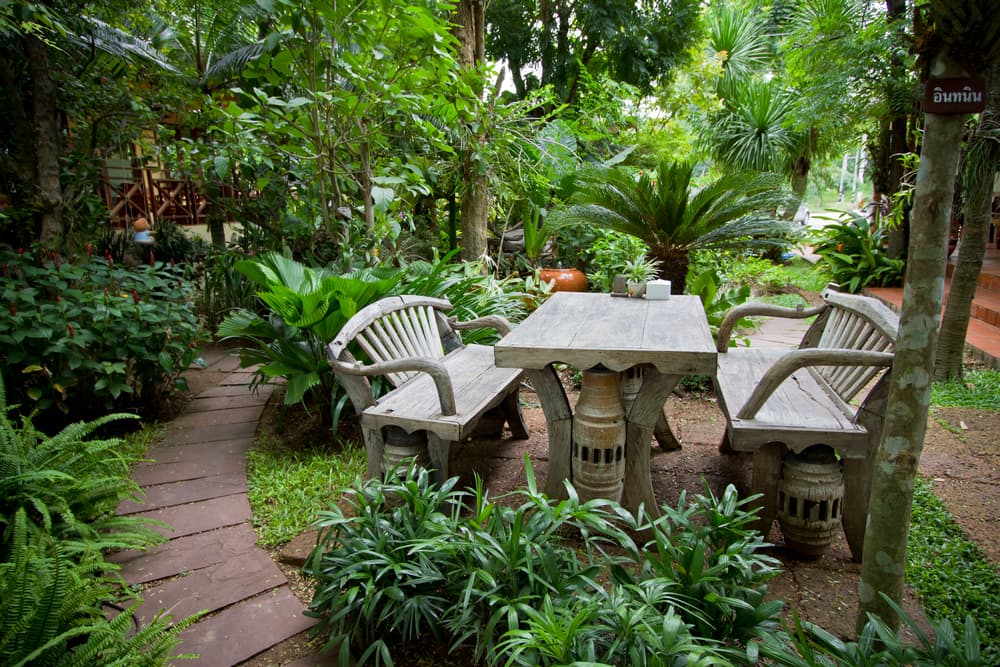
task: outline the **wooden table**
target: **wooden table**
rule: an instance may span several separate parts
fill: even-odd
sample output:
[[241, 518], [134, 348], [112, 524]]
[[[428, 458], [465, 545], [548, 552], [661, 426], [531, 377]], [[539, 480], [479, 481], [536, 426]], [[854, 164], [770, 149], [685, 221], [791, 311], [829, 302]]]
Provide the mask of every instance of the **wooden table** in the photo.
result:
[[494, 347], [496, 366], [525, 368], [540, 400], [547, 421], [550, 459], [545, 491], [552, 498], [566, 497], [563, 481], [571, 477], [572, 414], [566, 394], [552, 367], [553, 363], [563, 363], [583, 371], [600, 366], [618, 372], [637, 367], [643, 368], [643, 383], [626, 416], [626, 464], [622, 505], [634, 512], [640, 504], [655, 515], [659, 510], [652, 489], [649, 464], [651, 440], [668, 394], [685, 374], [715, 375], [717, 353], [699, 297], [676, 295], [667, 300], [631, 299], [596, 293], [557, 292]]

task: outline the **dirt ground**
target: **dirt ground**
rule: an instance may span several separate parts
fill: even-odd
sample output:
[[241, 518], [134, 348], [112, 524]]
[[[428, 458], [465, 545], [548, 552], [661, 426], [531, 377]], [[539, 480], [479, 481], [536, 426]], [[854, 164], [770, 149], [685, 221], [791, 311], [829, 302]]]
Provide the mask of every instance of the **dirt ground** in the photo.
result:
[[[1000, 513], [1000, 440], [993, 435], [1000, 432], [1000, 412], [938, 408], [930, 415], [920, 471], [933, 481], [935, 490], [967, 532], [996, 564], [1000, 564], [1000, 541], [995, 539]], [[666, 452], [654, 445], [651, 460], [654, 491], [659, 502], [675, 504], [682, 489], [690, 495], [702, 492], [705, 484], [718, 495], [730, 482], [745, 494], [750, 484], [750, 455], [742, 454], [720, 455], [718, 445], [724, 430], [724, 418], [710, 392], [673, 394], [665, 407], [668, 420], [684, 447], [678, 451]], [[784, 548], [777, 523], [770, 532], [771, 551], [783, 564], [784, 572], [769, 583], [770, 597], [786, 601], [786, 609], [844, 638], [853, 637], [860, 564], [853, 562], [843, 535], [818, 559], [805, 561]], [[526, 442], [506, 438], [468, 443], [452, 453], [452, 473], [460, 476], [464, 485], [471, 486], [478, 472], [493, 497], [524, 486], [526, 480], [523, 458], [528, 453], [540, 485], [547, 474], [548, 457], [546, 424], [536, 396], [528, 390], [522, 392], [523, 411], [531, 436]], [[265, 415], [261, 428], [277, 429], [283, 438], [315, 437], [307, 419], [289, 415], [281, 428], [276, 418], [276, 400], [272, 397], [272, 415]], [[909, 591], [904, 606], [907, 612], [921, 619], [920, 606]], [[575, 391], [569, 390], [571, 402], [575, 402]]]
[[[935, 407], [930, 416], [919, 470], [933, 482], [935, 491], [968, 534], [1000, 568], [1000, 540], [996, 540], [1000, 522], [1000, 412]], [[717, 447], [724, 430], [724, 418], [710, 393], [674, 393], [665, 407], [668, 420], [684, 447], [678, 451], [666, 452], [653, 445], [651, 464], [655, 495], [661, 503], [675, 504], [682, 489], [690, 495], [702, 492], [706, 483], [717, 494], [730, 482], [745, 494], [750, 483], [750, 457], [746, 454], [721, 455]], [[852, 562], [846, 541], [842, 536], [817, 560], [803, 560], [783, 548], [780, 528], [775, 524], [769, 536], [773, 553], [783, 564], [784, 572], [769, 583], [769, 597], [784, 600], [788, 617], [794, 609], [802, 619], [811, 621], [844, 638], [853, 638], [860, 564]], [[493, 497], [525, 485], [524, 454], [528, 454], [541, 485], [547, 473], [548, 457], [546, 424], [536, 396], [530, 390], [522, 391], [523, 412], [531, 435], [527, 441], [514, 441], [507, 438], [469, 443], [452, 452], [452, 472], [472, 486], [475, 472], [482, 476]], [[293, 408], [280, 420], [281, 390], [272, 397], [262, 419], [261, 429], [287, 441], [313, 442], [322, 432], [315, 420]], [[293, 655], [309, 650], [300, 639], [248, 663], [254, 665], [283, 664], [277, 653], [290, 651]], [[308, 602], [312, 591], [293, 566], [282, 565], [302, 601]], [[216, 381], [213, 373], [189, 374], [193, 394]], [[903, 606], [913, 617], [922, 618], [921, 607], [909, 590]], [[575, 402], [575, 392], [569, 388], [571, 402]]]

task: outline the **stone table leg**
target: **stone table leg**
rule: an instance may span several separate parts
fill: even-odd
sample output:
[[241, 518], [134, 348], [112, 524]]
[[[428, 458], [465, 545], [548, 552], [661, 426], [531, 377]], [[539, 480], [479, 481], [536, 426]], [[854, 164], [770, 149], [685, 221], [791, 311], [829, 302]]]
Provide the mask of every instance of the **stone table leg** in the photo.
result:
[[659, 420], [663, 418], [663, 407], [667, 397], [682, 376], [662, 374], [653, 367], [646, 367], [642, 385], [626, 417], [627, 424], [625, 481], [622, 505], [634, 514], [641, 504], [652, 518], [659, 516], [659, 508], [652, 489], [650, 469], [650, 457], [651, 441]]
[[548, 472], [544, 488], [545, 494], [554, 499], [566, 499], [567, 495], [564, 480], [570, 480], [571, 467], [572, 412], [564, 389], [553, 367], [550, 365], [540, 370], [527, 370], [526, 373], [538, 397], [546, 419], [548, 433], [549, 453]]

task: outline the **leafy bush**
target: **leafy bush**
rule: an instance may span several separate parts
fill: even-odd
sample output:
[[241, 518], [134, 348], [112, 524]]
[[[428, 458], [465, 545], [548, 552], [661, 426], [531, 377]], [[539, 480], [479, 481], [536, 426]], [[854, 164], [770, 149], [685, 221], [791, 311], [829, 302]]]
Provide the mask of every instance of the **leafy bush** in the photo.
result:
[[688, 290], [690, 294], [699, 296], [702, 302], [713, 337], [717, 334], [719, 327], [728, 311], [734, 307], [744, 303], [751, 297], [751, 289], [746, 285], [735, 287], [724, 285], [720, 276], [714, 269], [708, 268], [689, 279]]
[[[256, 377], [258, 383], [278, 376], [287, 379], [285, 405], [303, 402], [320, 410], [327, 424], [335, 425], [348, 397], [341, 391], [327, 362], [325, 347], [337, 334], [348, 319], [365, 306], [391, 293], [405, 293], [447, 298], [454, 306], [450, 314], [464, 321], [486, 314], [500, 314], [516, 320], [524, 311], [518, 294], [507, 291], [504, 284], [481, 272], [475, 264], [450, 264], [453, 253], [432, 262], [415, 262], [404, 269], [379, 268], [359, 269], [343, 275], [336, 275], [325, 269], [311, 268], [276, 253], [268, 253], [257, 259], [237, 262], [236, 267], [258, 287], [257, 296], [271, 313], [266, 318], [246, 309], [235, 310], [219, 325], [218, 336], [242, 340], [251, 344], [238, 350], [244, 367], [260, 364]], [[495, 335], [493, 330], [463, 331], [465, 342], [486, 340]]]
[[31, 401], [40, 412], [55, 407], [65, 413], [87, 416], [117, 408], [151, 407], [184, 381], [179, 375], [195, 360], [202, 332], [189, 301], [193, 290], [181, 267], [159, 264], [130, 268], [119, 266], [113, 260], [86, 255], [69, 262], [54, 255], [45, 260], [28, 252], [0, 254], [0, 268], [4, 276], [2, 296], [10, 316], [0, 319], [0, 370], [7, 378], [16, 403]]
[[[684, 504], [654, 522], [633, 517], [616, 504], [602, 499], [581, 503], [572, 488], [568, 499], [555, 503], [536, 491], [529, 464], [527, 490], [511, 495], [517, 506], [490, 502], [482, 488], [458, 492], [455, 477], [438, 488], [422, 468], [389, 475], [385, 482], [370, 480], [348, 491], [348, 510], [337, 507], [321, 514], [319, 541], [305, 568], [316, 580], [315, 594], [307, 614], [320, 620], [313, 633], [328, 636], [330, 646], [340, 644], [342, 665], [357, 651], [359, 665], [373, 658], [379, 663], [392, 664], [390, 643], [432, 637], [456, 647], [473, 641], [477, 656], [492, 664], [567, 664], [576, 661], [616, 664], [673, 664], [687, 656], [693, 664], [727, 664], [726, 655], [746, 657], [745, 642], [776, 628], [780, 603], [762, 603], [763, 582], [775, 573], [774, 560], [760, 553], [764, 541], [746, 527], [753, 515], [744, 511], [731, 486], [721, 498], [699, 496], [691, 506]], [[647, 530], [653, 537], [647, 544], [637, 544], [629, 535]]]
[[931, 667], [946, 665], [957, 667], [978, 667], [997, 663], [980, 655], [980, 642], [976, 625], [972, 617], [967, 615], [960, 634], [949, 621], [932, 622], [932, 632], [929, 636], [917, 622], [892, 601], [887, 599], [909, 631], [918, 641], [912, 642], [903, 638], [877, 617], [871, 615], [856, 642], [844, 641], [814, 624], [801, 622], [796, 615], [789, 633], [783, 632], [762, 638], [760, 654], [768, 659], [767, 663], [791, 667], [856, 667], [860, 665]]
[[840, 223], [830, 224], [818, 231], [814, 252], [821, 256], [827, 272], [833, 281], [838, 283], [847, 291], [855, 293], [866, 287], [883, 287], [896, 284], [902, 279], [904, 264], [903, 260], [889, 257], [885, 252], [886, 239], [883, 229], [872, 225], [866, 217], [848, 212]]
[[242, 252], [212, 249], [207, 253], [202, 266], [201, 289], [197, 303], [198, 310], [208, 328], [215, 329], [232, 312], [238, 309], [254, 312], [257, 306], [256, 287], [245, 275], [236, 269], [236, 264], [246, 258]]
[[648, 246], [636, 237], [611, 230], [598, 230], [598, 237], [590, 247], [587, 268], [587, 277], [590, 284], [595, 290], [610, 293], [614, 276], [619, 273], [627, 261], [639, 255], [645, 255], [648, 250]]
[[52, 534], [63, 541], [63, 549], [70, 554], [77, 555], [109, 548], [139, 548], [163, 539], [147, 527], [145, 521], [136, 517], [115, 517], [114, 511], [122, 499], [133, 498], [139, 494], [139, 487], [130, 477], [130, 469], [136, 458], [125, 455], [119, 439], [93, 439], [89, 437], [95, 430], [111, 421], [133, 417], [129, 415], [110, 415], [89, 423], [72, 424], [51, 438], [39, 433], [27, 417], [18, 428], [12, 422], [0, 376], [0, 552], [11, 539], [15, 516], [21, 511], [32, 536]]

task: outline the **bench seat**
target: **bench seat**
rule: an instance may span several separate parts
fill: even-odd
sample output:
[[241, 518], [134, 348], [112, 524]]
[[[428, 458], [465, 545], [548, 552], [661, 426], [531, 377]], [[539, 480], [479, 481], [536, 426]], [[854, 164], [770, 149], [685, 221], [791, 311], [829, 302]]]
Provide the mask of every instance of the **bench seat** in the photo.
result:
[[363, 422], [376, 428], [395, 426], [409, 432], [420, 430], [432, 432], [442, 439], [456, 442], [464, 440], [471, 436], [476, 423], [486, 412], [500, 404], [505, 396], [517, 387], [523, 373], [521, 369], [497, 368], [494, 364], [493, 347], [472, 344], [452, 352], [439, 360], [447, 369], [455, 395], [456, 415], [442, 415], [434, 382], [428, 374], [417, 375], [378, 400], [377, 404], [365, 410], [362, 415]]
[[819, 442], [829, 445], [846, 457], [865, 457], [869, 436], [867, 429], [855, 422], [853, 411], [846, 411], [843, 402], [832, 395], [809, 369], [799, 369], [778, 386], [752, 419], [740, 419], [735, 412], [748, 401], [766, 372], [789, 351], [778, 348], [736, 348], [718, 356], [717, 385], [720, 401], [726, 406], [733, 406], [729, 444], [733, 450], [751, 452], [764, 445], [778, 440], [797, 453]]

